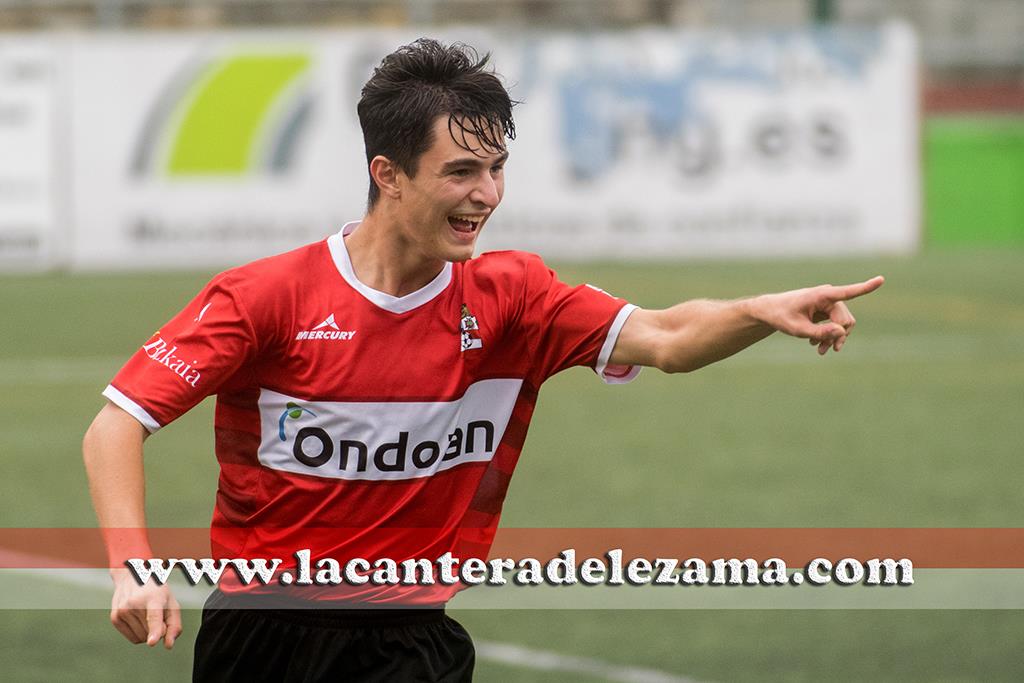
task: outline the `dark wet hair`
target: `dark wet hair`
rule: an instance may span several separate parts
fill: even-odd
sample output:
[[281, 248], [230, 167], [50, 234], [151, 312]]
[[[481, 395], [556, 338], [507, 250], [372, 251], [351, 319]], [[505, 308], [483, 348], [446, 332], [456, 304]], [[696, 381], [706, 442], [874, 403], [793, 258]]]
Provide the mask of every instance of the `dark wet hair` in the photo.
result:
[[[486, 67], [490, 54], [480, 56], [472, 47], [459, 43], [445, 45], [433, 39], [421, 38], [386, 56], [363, 87], [357, 110], [363, 132], [367, 163], [378, 155], [388, 158], [409, 177], [415, 177], [419, 158], [433, 143], [432, 126], [437, 116], [448, 115], [448, 128], [454, 141], [465, 149], [474, 153], [479, 149], [467, 142], [467, 134], [474, 135], [485, 150], [491, 153], [505, 151], [505, 139], [514, 139], [516, 132], [511, 110], [515, 104], [497, 75]], [[379, 189], [371, 176], [369, 190], [368, 207], [372, 209], [380, 195]]]

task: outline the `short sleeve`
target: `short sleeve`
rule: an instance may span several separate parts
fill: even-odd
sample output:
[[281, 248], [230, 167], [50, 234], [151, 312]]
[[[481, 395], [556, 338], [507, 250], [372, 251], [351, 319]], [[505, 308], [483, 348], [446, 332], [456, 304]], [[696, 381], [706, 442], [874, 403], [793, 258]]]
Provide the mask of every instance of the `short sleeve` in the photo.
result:
[[227, 276], [221, 275], [214, 279], [177, 315], [157, 331], [126, 363], [103, 392], [105, 397], [132, 415], [152, 433], [179, 417], [208, 396], [215, 394], [223, 382], [234, 374], [255, 352], [255, 336], [251, 322], [242, 304], [227, 282]]
[[622, 383], [630, 381], [638, 375], [641, 368], [632, 366], [613, 366], [608, 363], [619, 333], [629, 316], [636, 307], [592, 285], [571, 286], [566, 284], [536, 256], [531, 255], [527, 261], [524, 294], [523, 325], [533, 357], [532, 362], [539, 373], [541, 381], [569, 367], [578, 366], [590, 366], [606, 383]]

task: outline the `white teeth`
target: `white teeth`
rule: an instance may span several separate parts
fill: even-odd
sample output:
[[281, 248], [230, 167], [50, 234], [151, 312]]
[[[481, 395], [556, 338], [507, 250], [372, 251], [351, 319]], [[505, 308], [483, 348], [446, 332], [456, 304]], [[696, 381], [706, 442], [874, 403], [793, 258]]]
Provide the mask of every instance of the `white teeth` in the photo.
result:
[[483, 220], [484, 216], [482, 215], [452, 215], [448, 217], [455, 220], [462, 220], [469, 221], [473, 223], [478, 223]]

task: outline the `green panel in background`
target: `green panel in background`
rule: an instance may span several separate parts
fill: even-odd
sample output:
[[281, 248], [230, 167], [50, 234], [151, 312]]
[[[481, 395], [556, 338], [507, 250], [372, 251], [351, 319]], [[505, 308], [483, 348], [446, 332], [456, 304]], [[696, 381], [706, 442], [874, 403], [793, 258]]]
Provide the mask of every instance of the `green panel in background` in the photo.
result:
[[290, 83], [310, 65], [310, 57], [305, 54], [238, 55], [215, 66], [215, 74], [203, 82], [183, 118], [171, 151], [168, 170], [173, 175], [210, 174], [238, 175], [247, 172], [260, 128], [275, 101]]
[[997, 244], [1024, 243], [1024, 118], [980, 117], [931, 118], [925, 125], [925, 190], [927, 239], [930, 244]]

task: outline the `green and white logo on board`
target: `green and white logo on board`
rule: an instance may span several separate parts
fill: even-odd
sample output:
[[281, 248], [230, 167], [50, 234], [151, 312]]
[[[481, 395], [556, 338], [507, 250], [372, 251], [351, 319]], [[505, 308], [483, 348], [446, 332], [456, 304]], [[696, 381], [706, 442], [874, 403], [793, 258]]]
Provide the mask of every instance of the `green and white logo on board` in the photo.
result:
[[137, 138], [130, 165], [130, 174], [138, 176], [160, 175], [174, 178], [225, 177], [285, 173], [293, 166], [310, 122], [315, 99], [308, 80], [314, 60], [306, 50], [267, 49], [239, 51], [193, 60], [171, 77], [150, 107]]

